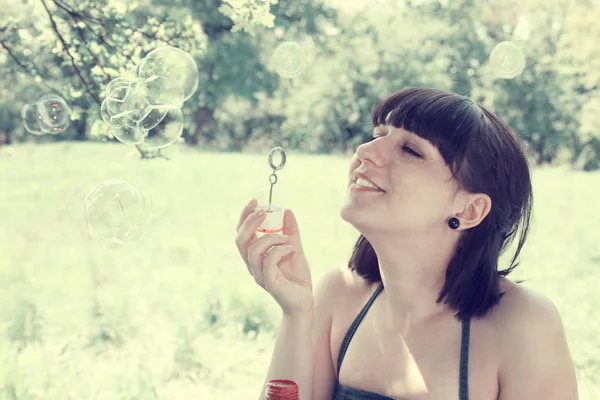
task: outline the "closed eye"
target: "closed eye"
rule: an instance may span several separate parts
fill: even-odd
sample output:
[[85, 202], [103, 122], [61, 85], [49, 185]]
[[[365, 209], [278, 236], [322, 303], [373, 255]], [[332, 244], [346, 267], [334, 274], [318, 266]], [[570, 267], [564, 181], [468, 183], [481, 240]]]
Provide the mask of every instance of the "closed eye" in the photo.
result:
[[[402, 145], [402, 150], [414, 156], [419, 158], [423, 158], [420, 154], [416, 152], [409, 147], [405, 145], [403, 147]], [[375, 140], [376, 139], [380, 137], [376, 135], [372, 136], [369, 141]]]
[[411, 149], [410, 147], [406, 146], [402, 146], [402, 148], [404, 151], [409, 153], [417, 157], [422, 158], [422, 156]]

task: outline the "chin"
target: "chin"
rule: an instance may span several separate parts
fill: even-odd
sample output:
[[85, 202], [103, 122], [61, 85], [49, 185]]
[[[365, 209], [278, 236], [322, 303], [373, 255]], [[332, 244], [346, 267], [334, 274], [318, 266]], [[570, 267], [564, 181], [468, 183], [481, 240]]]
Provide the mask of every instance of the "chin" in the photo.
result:
[[353, 226], [358, 230], [360, 226], [364, 226], [364, 220], [369, 217], [359, 216], [360, 212], [354, 208], [351, 201], [346, 201], [340, 210], [340, 215], [343, 220], [347, 222]]

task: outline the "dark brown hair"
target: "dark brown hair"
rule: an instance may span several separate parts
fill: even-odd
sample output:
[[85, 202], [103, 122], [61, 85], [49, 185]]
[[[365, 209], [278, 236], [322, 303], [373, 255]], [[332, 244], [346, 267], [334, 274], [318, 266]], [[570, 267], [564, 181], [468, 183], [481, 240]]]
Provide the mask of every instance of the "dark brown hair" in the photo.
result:
[[[372, 126], [387, 124], [410, 131], [427, 140], [437, 148], [449, 167], [457, 184], [456, 194], [460, 188], [469, 193], [485, 193], [492, 199], [491, 211], [479, 225], [462, 232], [456, 253], [447, 268], [445, 283], [436, 302], [443, 302], [457, 312], [456, 317], [462, 320], [485, 315], [501, 298], [499, 277], [508, 275], [517, 265], [516, 260], [527, 237], [532, 208], [533, 196], [529, 165], [524, 144], [508, 125], [488, 109], [466, 97], [449, 92], [430, 88], [405, 88], [385, 98], [372, 112]], [[350, 269], [370, 282], [381, 282], [377, 257], [371, 245], [364, 236], [360, 234], [348, 264]], [[516, 236], [520, 225], [521, 231], [517, 249], [509, 267], [498, 271], [498, 260]]]

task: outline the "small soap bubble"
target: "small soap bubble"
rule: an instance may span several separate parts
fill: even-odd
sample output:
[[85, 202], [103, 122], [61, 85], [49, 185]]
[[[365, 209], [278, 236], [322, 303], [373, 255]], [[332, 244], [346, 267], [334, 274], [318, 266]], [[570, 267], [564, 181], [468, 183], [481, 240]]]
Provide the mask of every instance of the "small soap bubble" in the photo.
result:
[[136, 70], [138, 77], [142, 78], [150, 82], [154, 82], [161, 87], [164, 100], [163, 105], [169, 105], [178, 108], [196, 92], [199, 81], [199, 74], [197, 66], [194, 60], [189, 54], [182, 50], [171, 46], [164, 46], [156, 49], [152, 51], [141, 61]]
[[151, 216], [153, 205], [150, 196], [126, 182], [118, 180], [108, 180], [100, 183], [89, 192], [85, 199], [86, 217], [89, 231], [96, 237], [102, 240], [121, 244], [139, 241], [143, 237], [145, 227]]
[[521, 74], [525, 66], [525, 58], [523, 53], [517, 45], [509, 41], [503, 41], [495, 46], [490, 55], [490, 64], [492, 67], [495, 75], [500, 78], [507, 79], [511, 79]]
[[281, 77], [288, 78], [293, 78], [299, 75], [304, 71], [306, 64], [306, 56], [301, 46], [297, 42], [289, 41], [279, 45], [275, 51], [274, 56], [274, 61], [277, 72]]
[[149, 130], [145, 139], [144, 140], [144, 146], [152, 150], [163, 148], [175, 143], [181, 136], [183, 131], [183, 115], [181, 109], [173, 109], [168, 111], [159, 124], [156, 125], [153, 129]]
[[22, 122], [26, 130], [31, 133], [36, 135], [51, 134], [56, 134], [61, 132], [68, 128], [70, 121], [70, 109], [65, 101], [59, 96], [51, 94], [47, 94], [40, 97], [36, 103], [24, 105], [21, 111]]

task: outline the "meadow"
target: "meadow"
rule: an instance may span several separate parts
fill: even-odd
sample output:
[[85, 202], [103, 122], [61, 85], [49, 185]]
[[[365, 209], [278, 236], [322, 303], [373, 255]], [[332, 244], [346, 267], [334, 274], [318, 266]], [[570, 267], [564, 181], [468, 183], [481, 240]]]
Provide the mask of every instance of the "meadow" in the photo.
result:
[[[234, 245], [235, 227], [242, 207], [254, 196], [262, 205], [268, 201], [270, 171], [264, 154], [203, 152], [177, 144], [166, 152], [172, 159], [140, 160], [136, 151], [119, 143], [61, 143], [40, 145], [22, 144], [0, 149], [0, 399], [84, 400], [88, 399], [256, 399], [268, 367], [280, 315], [276, 304], [250, 277]], [[512, 279], [527, 279], [523, 284], [549, 296], [561, 313], [578, 375], [581, 400], [600, 399], [600, 244], [600, 173], [573, 172], [561, 167], [546, 167], [533, 169], [535, 198], [531, 232]], [[273, 196], [274, 203], [295, 211], [315, 283], [325, 271], [347, 261], [358, 233], [338, 215], [344, 198], [349, 156], [288, 154], [287, 165], [279, 173]], [[86, 194], [97, 184], [109, 179], [121, 179], [145, 191], [154, 200], [153, 216], [141, 241], [129, 246], [101, 242], [88, 233], [84, 216]], [[512, 255], [510, 251], [500, 260], [504, 268]]]

